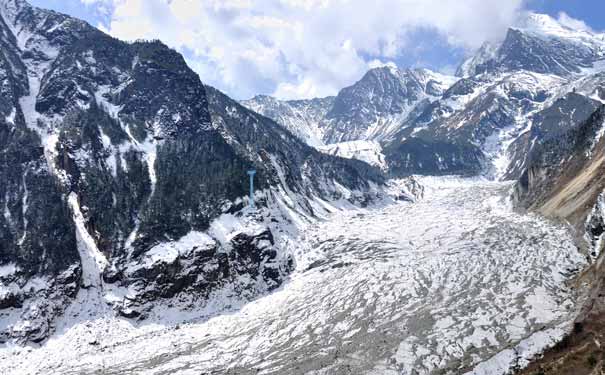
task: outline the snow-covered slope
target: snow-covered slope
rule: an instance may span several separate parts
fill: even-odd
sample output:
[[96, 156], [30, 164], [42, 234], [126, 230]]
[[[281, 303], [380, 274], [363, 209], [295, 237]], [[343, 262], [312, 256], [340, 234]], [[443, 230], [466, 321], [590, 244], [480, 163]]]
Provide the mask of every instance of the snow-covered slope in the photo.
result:
[[[360, 372], [460, 372], [476, 366], [476, 373], [507, 372], [563, 335], [577, 297], [567, 283], [577, 270], [599, 255], [581, 256], [567, 230], [534, 216], [513, 212], [507, 198], [512, 183], [423, 177], [426, 190], [412, 179], [386, 182], [382, 169], [394, 176], [414, 174], [483, 174], [493, 179], [522, 177], [515, 189], [518, 204], [583, 225], [592, 250], [603, 245], [603, 107], [605, 96], [602, 36], [586, 30], [572, 30], [545, 16], [530, 16], [525, 23], [511, 29], [502, 43], [485, 46], [460, 68], [460, 79], [420, 69], [376, 68], [333, 98], [285, 102], [261, 96], [241, 104], [200, 81], [179, 54], [157, 41], [124, 43], [67, 16], [31, 7], [23, 0], [0, 1], [0, 344], [0, 371], [11, 373], [21, 370], [46, 373], [67, 365], [74, 372], [221, 372], [227, 368], [235, 373]], [[248, 169], [256, 169], [256, 209], [247, 208]], [[43, 341], [56, 332], [42, 347], [23, 347], [18, 344]]]
[[477, 54], [465, 62], [458, 71], [459, 75], [468, 76], [487, 72], [500, 71], [509, 71], [523, 69], [540, 73], [564, 76], [581, 73], [583, 69], [590, 68], [597, 62], [605, 58], [605, 35], [586, 30], [574, 29], [564, 25], [547, 15], [531, 13], [520, 19], [517, 25], [509, 29], [505, 39], [500, 45], [487, 44], [479, 50]]
[[381, 140], [387, 138], [399, 129], [402, 122], [417, 105], [422, 102], [430, 102], [438, 97], [456, 81], [455, 77], [446, 76], [424, 69], [398, 69], [392, 66], [371, 69], [359, 82], [340, 91], [336, 97], [332, 109], [327, 113], [324, 137], [326, 143], [335, 143], [354, 140]]
[[[158, 41], [127, 43], [112, 38], [80, 20], [30, 6], [23, 0], [0, 1], [0, 206], [0, 341], [42, 341], [56, 328], [54, 322], [72, 302], [105, 312], [107, 305], [125, 317], [144, 319], [163, 305], [185, 310], [208, 303], [211, 295], [226, 288], [247, 299], [278, 287], [294, 266], [287, 252], [286, 238], [298, 228], [295, 217], [310, 220], [329, 211], [330, 203], [366, 205], [382, 194], [383, 173], [361, 162], [330, 156], [313, 149], [269, 119], [247, 109], [215, 89], [205, 86], [178, 53]], [[245, 171], [256, 168], [257, 215], [247, 215], [248, 176]]]
[[[588, 117], [594, 108], [593, 100], [600, 100], [605, 40], [603, 35], [583, 30], [573, 30], [545, 15], [529, 14], [518, 26], [510, 29], [505, 39], [499, 44], [487, 43], [459, 67], [458, 74], [464, 77], [457, 82], [438, 99], [421, 110], [410, 114], [398, 134], [383, 145], [390, 172], [395, 174], [416, 173], [483, 173], [496, 178], [517, 178], [526, 165], [534, 141], [548, 136], [549, 131], [540, 131], [544, 113], [550, 112], [549, 122], [554, 123], [552, 130], [560, 126], [576, 126]], [[561, 99], [574, 92], [587, 97], [586, 100], [575, 100], [576, 105], [584, 101], [587, 105], [573, 112], [565, 113], [558, 110]]]

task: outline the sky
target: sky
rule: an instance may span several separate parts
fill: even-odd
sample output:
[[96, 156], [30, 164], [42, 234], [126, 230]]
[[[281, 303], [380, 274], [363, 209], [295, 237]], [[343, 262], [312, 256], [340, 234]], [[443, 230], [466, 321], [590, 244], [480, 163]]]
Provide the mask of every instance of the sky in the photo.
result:
[[284, 99], [310, 98], [334, 95], [341, 89], [359, 80], [368, 69], [391, 63], [403, 68], [422, 67], [452, 75], [458, 65], [484, 42], [502, 40], [508, 27], [527, 11], [544, 13], [570, 24], [584, 25], [596, 31], [605, 30], [605, 0], [299, 0], [29, 0], [33, 5], [58, 11], [83, 19], [107, 33], [124, 40], [159, 39], [183, 54], [191, 68], [197, 72], [204, 83], [214, 86], [237, 99], [246, 99], [258, 94], [272, 95]]

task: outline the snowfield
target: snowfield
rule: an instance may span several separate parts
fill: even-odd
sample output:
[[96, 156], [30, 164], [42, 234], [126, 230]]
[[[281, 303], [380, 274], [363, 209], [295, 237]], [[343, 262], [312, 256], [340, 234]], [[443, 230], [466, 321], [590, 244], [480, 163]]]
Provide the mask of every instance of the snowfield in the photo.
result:
[[293, 250], [297, 269], [279, 290], [247, 304], [222, 299], [217, 302], [224, 311], [209, 318], [199, 318], [204, 312], [192, 312], [189, 322], [176, 325], [182, 317], [166, 316], [162, 319], [137, 325], [131, 321], [114, 317], [109, 309], [100, 308], [87, 319], [74, 319], [58, 329], [58, 333], [42, 346], [0, 348], [0, 373], [64, 374], [413, 374], [451, 373], [498, 374], [520, 365], [562, 336], [574, 314], [577, 296], [567, 284], [586, 263], [585, 257], [578, 252], [566, 228], [555, 225], [537, 216], [514, 213], [509, 202], [510, 183], [450, 178], [421, 178], [420, 183], [425, 186], [424, 197], [416, 203], [400, 202], [377, 208], [338, 211], [325, 220], [305, 228]]

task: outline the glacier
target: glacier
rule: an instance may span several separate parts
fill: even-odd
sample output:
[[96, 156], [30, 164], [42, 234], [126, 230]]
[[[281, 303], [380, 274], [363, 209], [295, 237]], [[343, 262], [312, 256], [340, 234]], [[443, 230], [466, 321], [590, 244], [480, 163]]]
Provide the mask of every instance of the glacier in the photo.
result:
[[512, 182], [493, 182], [482, 178], [418, 177], [425, 192], [414, 201], [388, 201], [365, 208], [353, 207], [337, 211], [304, 227], [289, 246], [297, 266], [285, 284], [272, 293], [248, 303], [217, 294], [205, 310], [176, 315], [168, 310], [147, 322], [137, 323], [98, 311], [86, 319], [64, 319], [61, 330], [43, 346], [7, 346], [0, 348], [0, 372], [7, 373], [117, 374], [122, 373], [159, 374], [180, 373], [287, 374], [333, 374], [350, 372], [358, 374], [445, 373], [503, 374], [554, 344], [567, 331], [581, 296], [568, 283], [588, 262], [576, 247], [568, 228], [535, 215], [515, 212], [509, 199]]

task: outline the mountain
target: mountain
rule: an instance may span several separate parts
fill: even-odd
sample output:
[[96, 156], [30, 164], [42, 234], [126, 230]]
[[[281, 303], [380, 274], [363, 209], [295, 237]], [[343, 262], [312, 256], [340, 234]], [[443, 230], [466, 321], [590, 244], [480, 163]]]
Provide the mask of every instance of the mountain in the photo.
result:
[[332, 108], [326, 115], [326, 130], [324, 138], [327, 143], [335, 143], [356, 140], [380, 140], [386, 138], [394, 132], [403, 118], [421, 101], [425, 101], [438, 97], [451, 85], [455, 78], [444, 76], [426, 69], [402, 70], [388, 66], [373, 69], [366, 73], [360, 81], [349, 87], [342, 89], [336, 97]]
[[526, 70], [538, 73], [565, 76], [582, 73], [584, 70], [592, 68], [594, 63], [605, 58], [605, 34], [600, 34], [587, 30], [578, 30], [567, 27], [549, 16], [540, 14], [529, 14], [521, 20], [517, 26], [509, 29], [503, 42], [497, 47], [492, 44], [485, 44], [477, 54], [462, 64], [457, 73], [462, 76], [472, 76], [478, 74], [497, 71], [506, 72], [517, 70]]
[[254, 111], [270, 118], [281, 124], [288, 130], [304, 142], [313, 147], [324, 146], [324, 129], [321, 125], [324, 118], [334, 103], [334, 97], [330, 97], [306, 100], [300, 100], [282, 101], [269, 96], [260, 95], [248, 100], [242, 101], [241, 104]]
[[596, 108], [595, 87], [580, 89], [578, 83], [596, 82], [592, 76], [600, 71], [604, 56], [605, 36], [588, 31], [572, 30], [546, 15], [530, 14], [518, 26], [509, 29], [504, 40], [500, 44], [487, 43], [459, 67], [457, 75], [463, 77], [430, 106], [406, 119], [398, 136], [383, 147], [390, 170], [396, 174], [409, 172], [430, 174], [440, 172], [469, 174], [486, 173], [498, 178], [515, 179], [522, 173], [534, 142], [559, 130], [543, 128], [554, 122], [563, 126], [565, 121], [557, 117], [568, 117], [566, 126], [574, 126], [585, 120]]
[[387, 166], [380, 143], [373, 141], [358, 140], [360, 141], [356, 141], [344, 142], [318, 147], [318, 150], [324, 153], [349, 159], [360, 160], [377, 167], [381, 168], [382, 170], [386, 170]]
[[[223, 289], [247, 299], [278, 286], [295, 265], [283, 246], [285, 240], [298, 223], [323, 214], [334, 200], [364, 205], [382, 195], [383, 174], [365, 163], [334, 157], [318, 152], [269, 119], [247, 109], [215, 89], [204, 85], [179, 54], [158, 41], [121, 42], [72, 17], [30, 6], [25, 0], [8, 0], [0, 3], [0, 181], [0, 310], [0, 341], [44, 341], [68, 306], [80, 306], [89, 313], [107, 306], [126, 317], [143, 319], [152, 316], [156, 307], [187, 309], [211, 299]], [[246, 170], [256, 168], [257, 211], [247, 209], [248, 178]]]
[[283, 101], [265, 96], [259, 96], [241, 103], [247, 107], [273, 119], [313, 146], [360, 140], [380, 140], [386, 138], [397, 130], [399, 124], [418, 103], [438, 97], [457, 79], [424, 69], [413, 69], [401, 70], [392, 66], [371, 69], [356, 83], [341, 90], [336, 97], [298, 101]]
[[[547, 373], [589, 373], [602, 352], [600, 344], [605, 338], [603, 326], [605, 285], [603, 281], [605, 249], [605, 164], [605, 35], [584, 29], [575, 30], [545, 15], [531, 14], [509, 29], [503, 41], [486, 43], [459, 66], [456, 76], [460, 78], [442, 93], [428, 100], [419, 102], [394, 125], [387, 137], [378, 138], [373, 145], [338, 143], [321, 147], [322, 151], [377, 163], [393, 177], [416, 173], [429, 175], [440, 174], [483, 175], [496, 179], [516, 180], [511, 199], [517, 210], [534, 212], [567, 223], [591, 265], [578, 278], [576, 283], [587, 297], [580, 307], [572, 329], [562, 341], [531, 361], [520, 374], [537, 375]], [[363, 109], [368, 103], [357, 97], [355, 102]], [[375, 106], [369, 106], [364, 111], [373, 113]], [[355, 142], [368, 142], [369, 137]]]
[[[605, 155], [605, 62], [603, 35], [586, 30], [574, 30], [544, 15], [531, 15], [510, 30], [501, 42], [486, 44], [458, 68], [458, 78], [419, 69], [401, 69], [390, 66], [373, 69], [334, 97], [289, 101], [261, 96], [240, 103], [202, 82], [178, 53], [158, 41], [121, 42], [74, 18], [30, 6], [23, 0], [7, 0], [0, 3], [0, 222], [0, 343], [40, 342], [75, 320], [97, 316], [154, 321], [166, 316], [204, 316], [278, 288], [296, 267], [293, 244], [300, 229], [341, 208], [366, 206], [389, 197], [406, 201], [424, 191], [413, 179], [386, 183], [387, 177], [457, 174], [516, 180], [512, 195], [517, 209], [534, 211], [569, 223], [592, 265], [578, 280], [590, 285], [589, 296], [568, 342], [579, 352], [601, 336], [603, 255], [605, 228], [605, 182], [603, 174]], [[249, 206], [247, 173], [255, 168], [255, 209]], [[361, 237], [360, 261], [373, 246]], [[366, 214], [354, 212], [339, 225], [348, 225]], [[309, 262], [309, 271], [323, 273], [316, 262]], [[381, 214], [390, 227], [401, 224]], [[350, 265], [339, 261], [332, 269], [345, 269]]]
[[[319, 136], [330, 150], [344, 150], [352, 147], [331, 146], [344, 141], [366, 141], [379, 142], [372, 149], [377, 150], [387, 172], [392, 176], [416, 174], [456, 174], [469, 175], [484, 174], [497, 178], [514, 179], [520, 176], [527, 165], [532, 146], [544, 133], [542, 128], [555, 119], [559, 109], [564, 111], [577, 105], [582, 107], [568, 118], [568, 126], [576, 126], [593, 112], [603, 93], [600, 74], [605, 67], [605, 35], [586, 30], [571, 29], [548, 16], [530, 13], [509, 29], [502, 41], [485, 43], [478, 51], [461, 64], [457, 71], [458, 78], [448, 77], [420, 69], [408, 70], [386, 67], [371, 70], [357, 83], [340, 91], [322, 121], [314, 120]], [[287, 112], [276, 109], [271, 112], [255, 108], [283, 125], [290, 116]], [[357, 152], [342, 152], [341, 156], [373, 160], [372, 151], [367, 156]], [[566, 95], [576, 92], [576, 96], [565, 99]], [[296, 134], [296, 125], [288, 127]], [[287, 106], [288, 102], [273, 100]]]

